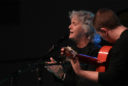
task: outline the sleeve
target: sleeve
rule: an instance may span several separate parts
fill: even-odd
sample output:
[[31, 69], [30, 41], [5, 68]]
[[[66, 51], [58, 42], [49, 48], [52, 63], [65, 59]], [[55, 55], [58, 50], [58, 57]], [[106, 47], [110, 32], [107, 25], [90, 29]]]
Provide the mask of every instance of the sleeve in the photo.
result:
[[75, 83], [77, 75], [75, 74], [70, 63], [67, 62], [64, 66], [63, 66], [65, 70], [64, 69], [65, 75], [65, 79], [63, 79], [63, 80], [65, 86], [71, 85], [70, 86], [77, 84]]
[[108, 70], [107, 68], [106, 72], [99, 72], [98, 82], [103, 85], [106, 86], [108, 86], [108, 83], [110, 86], [110, 83], [115, 86], [118, 86], [120, 83], [120, 86], [122, 86], [127, 80], [126, 78], [128, 77], [128, 73], [127, 73], [128, 71], [126, 69], [128, 66], [127, 62], [128, 63], [127, 53], [128, 51], [128, 46], [126, 46], [128, 42], [126, 39], [124, 43], [124, 40], [122, 40], [120, 41], [114, 45], [110, 52], [109, 53], [108, 57], [106, 58], [110, 57], [110, 58], [108, 66]]

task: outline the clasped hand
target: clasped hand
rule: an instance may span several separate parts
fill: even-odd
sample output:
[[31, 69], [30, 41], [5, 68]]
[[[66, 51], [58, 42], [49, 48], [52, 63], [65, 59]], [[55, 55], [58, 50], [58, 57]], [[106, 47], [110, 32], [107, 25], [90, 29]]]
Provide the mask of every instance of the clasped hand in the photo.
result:
[[57, 62], [51, 57], [49, 62], [45, 62], [46, 65], [45, 66], [46, 69], [50, 72], [54, 74], [57, 78], [62, 79], [62, 78], [64, 74], [62, 65], [56, 64]]
[[[63, 65], [57, 64], [56, 65], [57, 62], [52, 58], [54, 57], [51, 57], [49, 62], [45, 62], [46, 66], [45, 67], [48, 71], [54, 74], [57, 78], [62, 79], [63, 79], [65, 75], [64, 70], [62, 66]], [[68, 56], [66, 57], [66, 61], [70, 61], [75, 72], [77, 73], [80, 69], [80, 67], [79, 62], [77, 57], [75, 58], [68, 58], [72, 56], [72, 55], [67, 52], [66, 53], [64, 48], [61, 48], [61, 53], [59, 53], [63, 56], [64, 55]]]

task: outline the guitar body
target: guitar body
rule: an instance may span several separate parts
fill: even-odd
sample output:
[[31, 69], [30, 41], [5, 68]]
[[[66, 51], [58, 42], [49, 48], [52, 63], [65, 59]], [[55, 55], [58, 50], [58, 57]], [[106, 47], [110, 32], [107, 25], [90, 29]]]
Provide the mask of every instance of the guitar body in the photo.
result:
[[[106, 61], [109, 50], [113, 47], [111, 46], [105, 46], [101, 47], [101, 48], [98, 54], [97, 60], [101, 63], [105, 63]], [[98, 65], [96, 69], [96, 71], [101, 72], [105, 72], [106, 68], [105, 65]]]
[[104, 63], [106, 62], [107, 56], [109, 52], [109, 50], [113, 47], [111, 46], [105, 46], [101, 47], [98, 53], [98, 54], [97, 58], [90, 56], [82, 54], [78, 54], [70, 47], [65, 47], [65, 52], [66, 50], [65, 54], [66, 52], [66, 56], [68, 56], [68, 58], [75, 58], [76, 56], [80, 59], [78, 60], [87, 64], [97, 65], [95, 66], [97, 66], [96, 71], [99, 72], [105, 72], [106, 68], [106, 65]]

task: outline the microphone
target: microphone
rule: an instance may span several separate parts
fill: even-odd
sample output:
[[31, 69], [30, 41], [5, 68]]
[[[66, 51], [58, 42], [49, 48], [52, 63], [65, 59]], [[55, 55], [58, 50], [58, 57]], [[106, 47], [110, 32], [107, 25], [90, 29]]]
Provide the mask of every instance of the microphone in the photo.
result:
[[56, 61], [60, 61], [61, 58], [60, 53], [60, 49], [63, 47], [67, 46], [67, 45], [69, 41], [68, 35], [64, 35], [64, 36], [59, 38], [58, 40], [53, 43], [51, 47], [48, 51], [48, 53], [49, 55], [47, 56], [51, 57], [52, 56]]
[[56, 44], [57, 42], [57, 44], [62, 43], [65, 41], [69, 40], [68, 35], [64, 35], [64, 36], [57, 40]]
[[[63, 35], [65, 36], [61, 37], [53, 43], [51, 49], [50, 47], [49, 52], [56, 48], [63, 46], [65, 43], [66, 42], [68, 42], [69, 40], [68, 35]], [[66, 44], [67, 44], [68, 43], [66, 43]]]

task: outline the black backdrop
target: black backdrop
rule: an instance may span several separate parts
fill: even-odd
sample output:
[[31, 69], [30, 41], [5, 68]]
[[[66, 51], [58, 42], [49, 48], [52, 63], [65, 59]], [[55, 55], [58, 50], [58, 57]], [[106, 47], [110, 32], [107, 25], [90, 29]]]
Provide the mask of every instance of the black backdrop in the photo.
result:
[[[25, 65], [26, 68], [26, 62], [22, 61], [22, 60], [26, 59], [30, 60], [33, 58], [37, 58], [41, 57], [43, 58], [47, 53], [53, 42], [66, 35], [67, 35], [68, 30], [68, 26], [70, 23], [68, 16], [68, 12], [72, 10], [87, 10], [91, 11], [95, 13], [98, 8], [106, 7], [112, 9], [116, 12], [120, 14], [122, 14], [119, 12], [125, 12], [122, 10], [127, 10], [127, 5], [126, 0], [80, 0], [76, 1], [72, 0], [65, 1], [59, 0], [53, 0], [49, 1], [41, 0], [1, 0], [0, 3], [0, 15], [1, 13], [0, 20], [0, 78], [0, 86], [8, 82], [8, 84], [10, 84], [10, 80], [6, 80], [8, 75], [12, 75]], [[31, 76], [31, 77], [35, 77], [33, 76], [29, 75], [28, 71], [27, 76], [25, 75], [28, 79]], [[127, 21], [126, 19], [125, 22]], [[1, 81], [4, 80], [3, 82]]]

